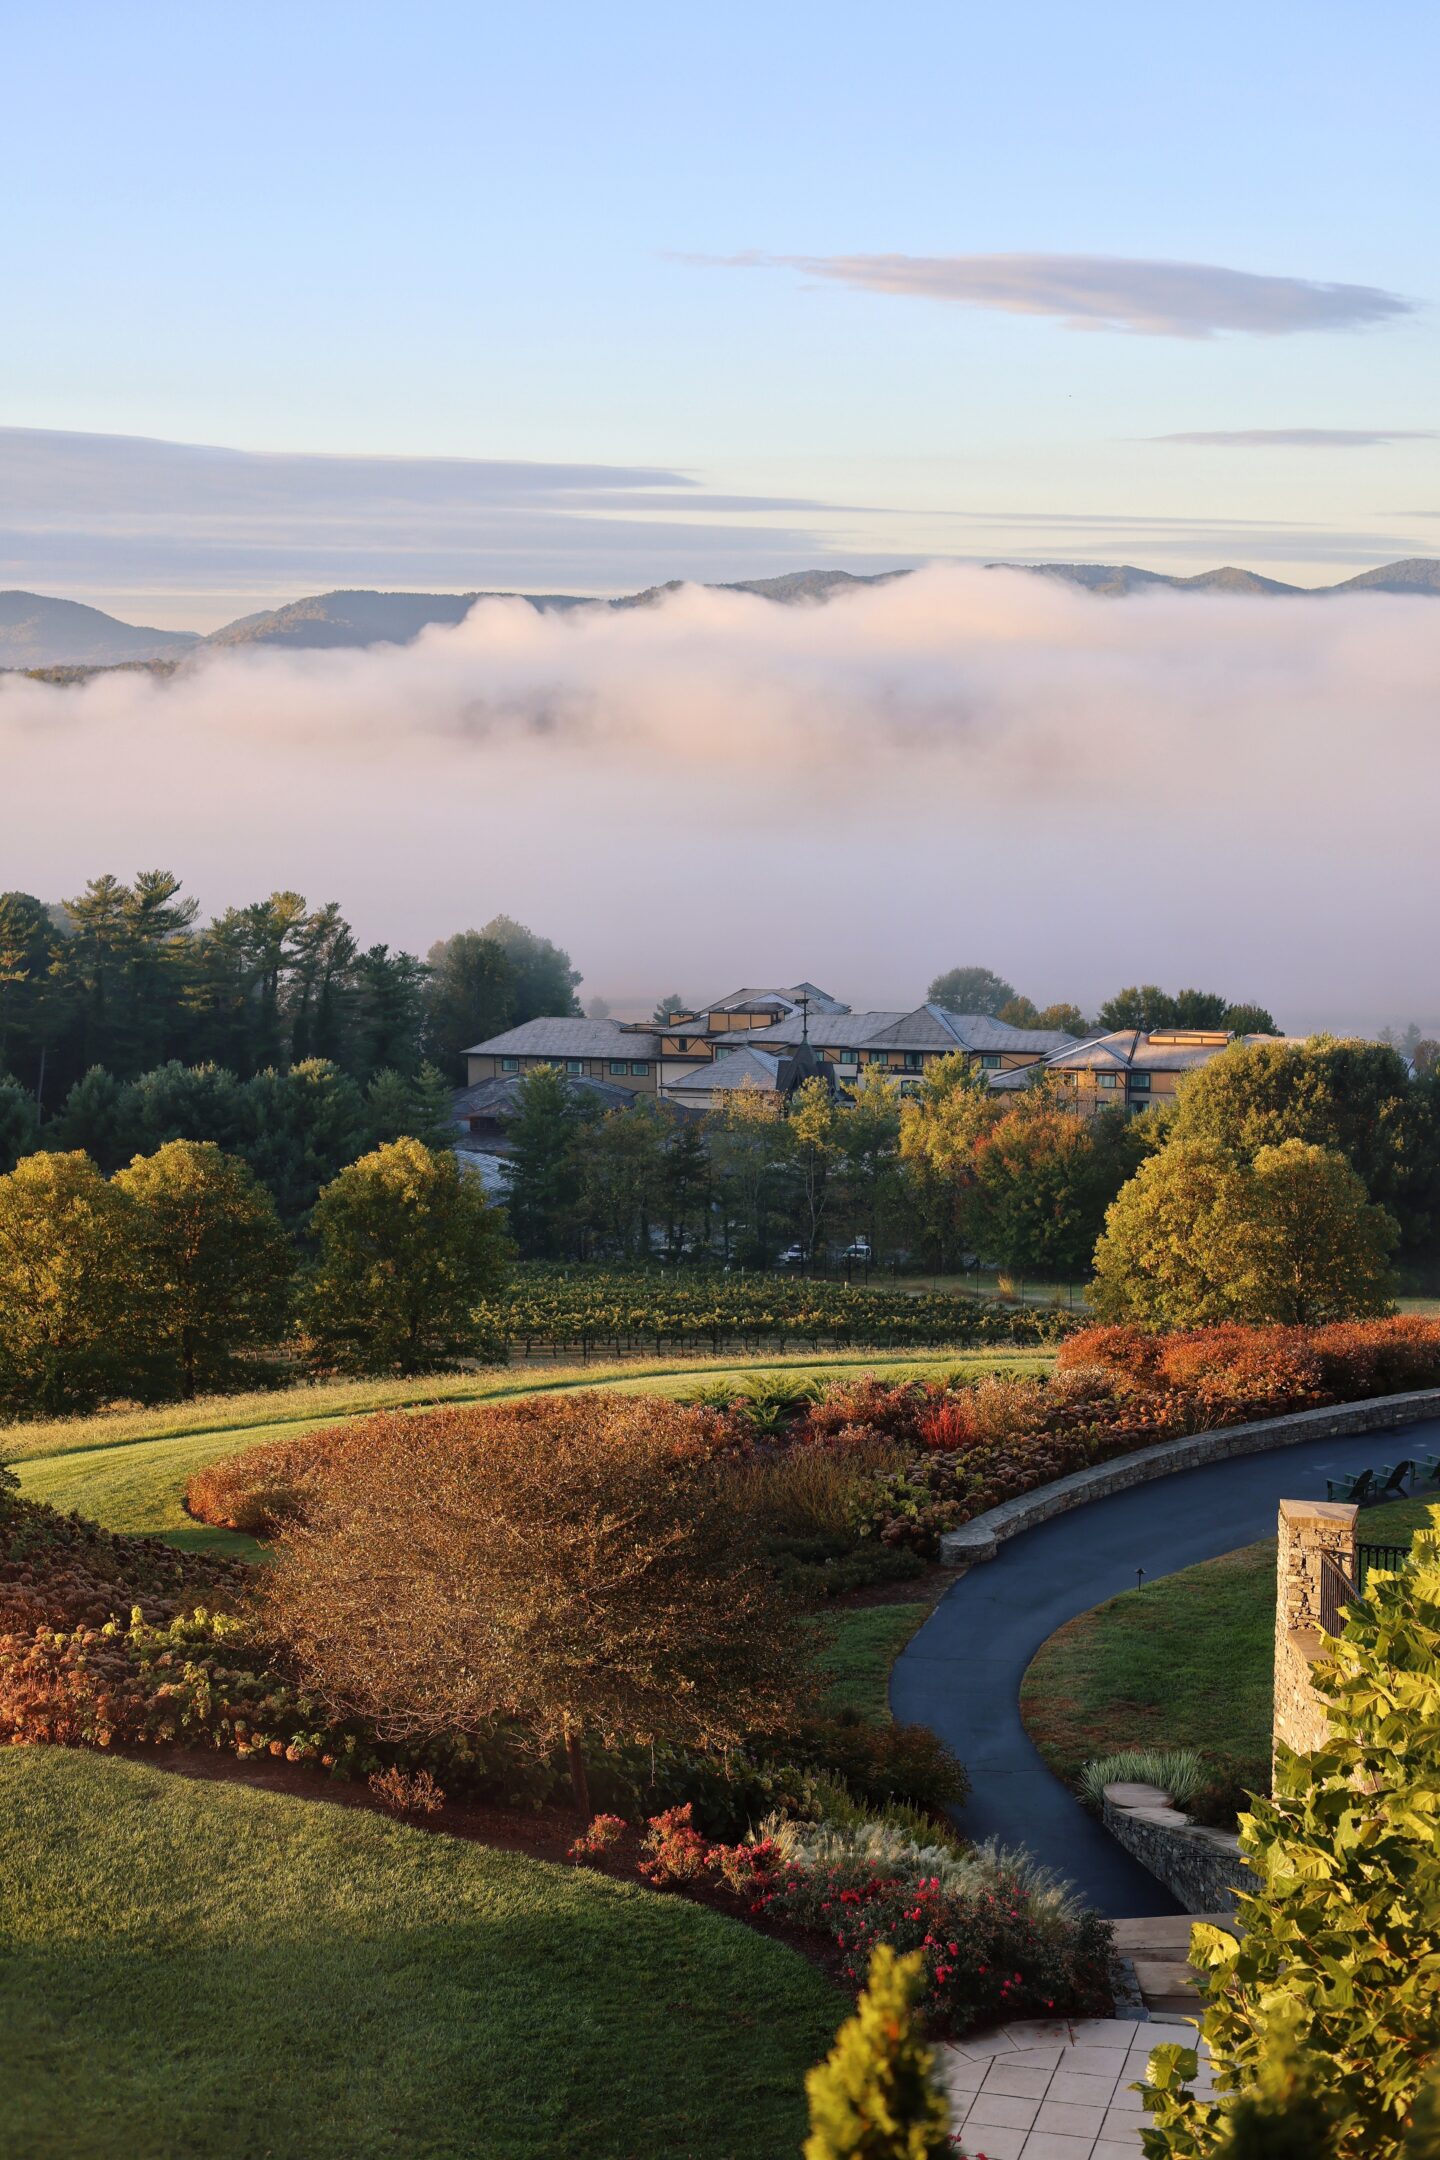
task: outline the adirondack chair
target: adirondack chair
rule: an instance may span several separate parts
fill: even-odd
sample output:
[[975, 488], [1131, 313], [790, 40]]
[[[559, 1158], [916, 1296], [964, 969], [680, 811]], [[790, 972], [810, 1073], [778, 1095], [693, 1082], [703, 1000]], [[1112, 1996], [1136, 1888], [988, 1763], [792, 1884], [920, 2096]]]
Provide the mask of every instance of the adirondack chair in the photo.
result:
[[1367, 1469], [1349, 1477], [1338, 1480], [1327, 1480], [1327, 1500], [1359, 1504], [1368, 1497], [1374, 1484], [1376, 1474], [1373, 1469]]
[[1377, 1502], [1388, 1498], [1403, 1497], [1408, 1480], [1414, 1475], [1416, 1466], [1414, 1460], [1406, 1458], [1399, 1461], [1392, 1467], [1386, 1466], [1380, 1473], [1382, 1482], [1378, 1490], [1367, 1496]]
[[1440, 1481], [1440, 1453], [1431, 1456], [1417, 1465], [1416, 1484], [1434, 1484]]

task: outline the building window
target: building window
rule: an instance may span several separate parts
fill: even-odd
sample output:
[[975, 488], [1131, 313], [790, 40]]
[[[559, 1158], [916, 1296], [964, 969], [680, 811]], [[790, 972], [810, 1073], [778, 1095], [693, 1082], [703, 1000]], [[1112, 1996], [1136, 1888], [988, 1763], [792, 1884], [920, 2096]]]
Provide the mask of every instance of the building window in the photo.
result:
[[679, 1053], [688, 1053], [690, 1046], [689, 1038], [683, 1036], [676, 1039], [676, 1048]]
[[513, 1072], [518, 1070], [518, 1058], [511, 1056], [505, 1056], [500, 1059], [502, 1071]]
[[1133, 1091], [1149, 1092], [1151, 1085], [1151, 1078], [1149, 1074], [1133, 1074], [1129, 1075], [1129, 1086]]
[[609, 1070], [612, 1075], [624, 1076], [627, 1072], [627, 1063], [623, 1060], [610, 1060], [609, 1065]]
[[997, 1071], [1001, 1069], [1001, 1058], [999, 1054], [983, 1054], [980, 1061], [982, 1069], [986, 1071]]
[[640, 1061], [631, 1063], [630, 1072], [632, 1076], [648, 1076], [649, 1070], [648, 1062]]
[[1113, 1090], [1117, 1084], [1117, 1077], [1113, 1074], [1100, 1074], [1097, 1078], [1097, 1085], [1102, 1088]]
[[867, 1053], [867, 1062], [873, 1065], [888, 1065], [888, 1053], [882, 1050], [872, 1050]]
[[566, 1060], [566, 1074], [578, 1075], [583, 1072], [583, 1060], [576, 1058], [570, 1058]]
[[922, 1069], [922, 1058], [921, 1053], [912, 1051], [905, 1053], [904, 1063], [906, 1071], [917, 1072]]

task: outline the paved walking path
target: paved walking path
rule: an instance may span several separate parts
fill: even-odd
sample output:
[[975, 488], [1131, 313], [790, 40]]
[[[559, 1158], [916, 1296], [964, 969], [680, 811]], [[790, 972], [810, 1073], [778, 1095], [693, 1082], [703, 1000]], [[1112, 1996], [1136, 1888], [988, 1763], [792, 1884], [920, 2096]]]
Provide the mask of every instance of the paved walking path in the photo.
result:
[[[1194, 2027], [1186, 2024], [1099, 2019], [1070, 2023], [1040, 2020], [1020, 2021], [937, 2050], [936, 2075], [950, 2097], [953, 2127], [971, 2160], [976, 2160], [1140, 2160], [1140, 2126], [1147, 2120], [1139, 2094], [1129, 2088], [1145, 2077], [1149, 2051], [1167, 2041], [1195, 2045]], [[1214, 2088], [1203, 2048], [1195, 2091], [1206, 2095]]]
[[1280, 1498], [1324, 1498], [1326, 1479], [1434, 1449], [1440, 1442], [1440, 1420], [1395, 1431], [1326, 1439], [1191, 1470], [1099, 1500], [1021, 1534], [958, 1579], [902, 1654], [891, 1674], [890, 1701], [896, 1718], [931, 1726], [966, 1765], [974, 1791], [958, 1819], [967, 1835], [1022, 1845], [1074, 1883], [1086, 1901], [1111, 1918], [1174, 1913], [1177, 1904], [1048, 1771], [1021, 1723], [1018, 1700], [1023, 1673], [1041, 1644], [1065, 1621], [1135, 1584], [1138, 1566], [1152, 1579], [1274, 1534]]

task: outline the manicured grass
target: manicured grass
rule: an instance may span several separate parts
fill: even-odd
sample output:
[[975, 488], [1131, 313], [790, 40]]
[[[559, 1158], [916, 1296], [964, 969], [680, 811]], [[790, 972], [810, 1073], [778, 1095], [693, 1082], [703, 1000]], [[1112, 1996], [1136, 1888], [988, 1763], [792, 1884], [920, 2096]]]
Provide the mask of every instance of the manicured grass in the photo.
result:
[[957, 1350], [896, 1356], [850, 1353], [831, 1358], [770, 1360], [749, 1364], [709, 1360], [681, 1360], [455, 1374], [419, 1381], [292, 1389], [260, 1395], [9, 1428], [0, 1442], [27, 1496], [84, 1514], [111, 1529], [161, 1536], [180, 1546], [255, 1557], [259, 1549], [248, 1536], [191, 1522], [182, 1509], [183, 1492], [190, 1474], [209, 1462], [276, 1438], [298, 1435], [374, 1409], [451, 1401], [497, 1400], [563, 1389], [605, 1387], [679, 1395], [704, 1382], [726, 1380], [738, 1385], [771, 1377], [840, 1377], [871, 1371], [887, 1376], [921, 1376], [956, 1370], [1045, 1370], [1051, 1363], [1050, 1353]]
[[[1045, 1643], [1025, 1674], [1020, 1705], [1030, 1736], [1057, 1774], [1072, 1780], [1086, 1760], [1134, 1747], [1192, 1747], [1210, 1754], [1265, 1762], [1271, 1749], [1276, 1542], [1268, 1539], [1124, 1593], [1070, 1622]], [[1426, 1502], [1413, 1499], [1362, 1512], [1361, 1537], [1379, 1543], [1401, 1541], [1428, 1520]]]
[[826, 2051], [846, 2004], [799, 1954], [683, 1900], [400, 1825], [372, 1813], [176, 1777], [138, 1764], [75, 1752], [27, 1747], [0, 1757], [6, 1864], [0, 1872], [0, 2029], [11, 2074], [0, 2080], [0, 2150], [39, 2160], [305, 2160], [323, 2152], [357, 2160], [546, 2160], [561, 2152], [608, 2160], [660, 2153], [698, 2160], [769, 2160], [798, 2150], [804, 2123], [803, 2073]]
[[824, 1626], [831, 1639], [815, 1660], [829, 1684], [826, 1707], [831, 1714], [850, 1709], [875, 1722], [888, 1719], [888, 1678], [893, 1662], [933, 1608], [924, 1600], [853, 1607], [827, 1617]]

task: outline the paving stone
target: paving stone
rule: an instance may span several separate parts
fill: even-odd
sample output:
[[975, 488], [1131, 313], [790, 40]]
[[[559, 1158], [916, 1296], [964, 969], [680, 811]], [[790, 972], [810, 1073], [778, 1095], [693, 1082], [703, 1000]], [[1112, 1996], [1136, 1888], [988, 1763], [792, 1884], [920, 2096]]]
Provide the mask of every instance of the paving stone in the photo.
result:
[[1013, 2096], [986, 2090], [973, 2097], [963, 2118], [964, 2127], [969, 2131], [990, 2126], [1028, 2130], [1035, 2124], [1040, 2102], [1037, 2098]]
[[[1023, 2148], [1023, 2160], [1092, 2160], [1094, 2148], [1093, 2140], [1087, 2136], [1035, 2130], [1030, 2132]], [[1133, 2154], [1127, 2153], [1124, 2160], [1133, 2160]], [[987, 2155], [985, 2160], [992, 2160], [992, 2156]]]
[[1096, 2076], [1062, 2067], [1054, 2073], [1045, 2097], [1049, 2100], [1105, 2107], [1111, 2102], [1117, 2082], [1115, 2074]]
[[1035, 2129], [1042, 2131], [1051, 2131], [1094, 2139], [1099, 2133], [1106, 2111], [1103, 2106], [1075, 2104], [1046, 2099], [1041, 2105], [1035, 2120]]
[[1055, 2072], [1050, 2067], [1036, 2068], [1022, 2066], [1008, 2058], [1002, 2057], [994, 2060], [984, 2080], [983, 2089], [986, 2093], [998, 2093], [1037, 2100], [1046, 2096]]
[[1023, 2160], [1027, 2150], [1027, 2140], [1030, 2135], [1026, 2130], [998, 2128], [986, 2129], [983, 2148], [986, 2160]]
[[1154, 1806], [1169, 1807], [1172, 1803], [1172, 1795], [1165, 1789], [1144, 1781], [1118, 1781], [1104, 1786], [1104, 1797], [1118, 1807], [1129, 1809]]

